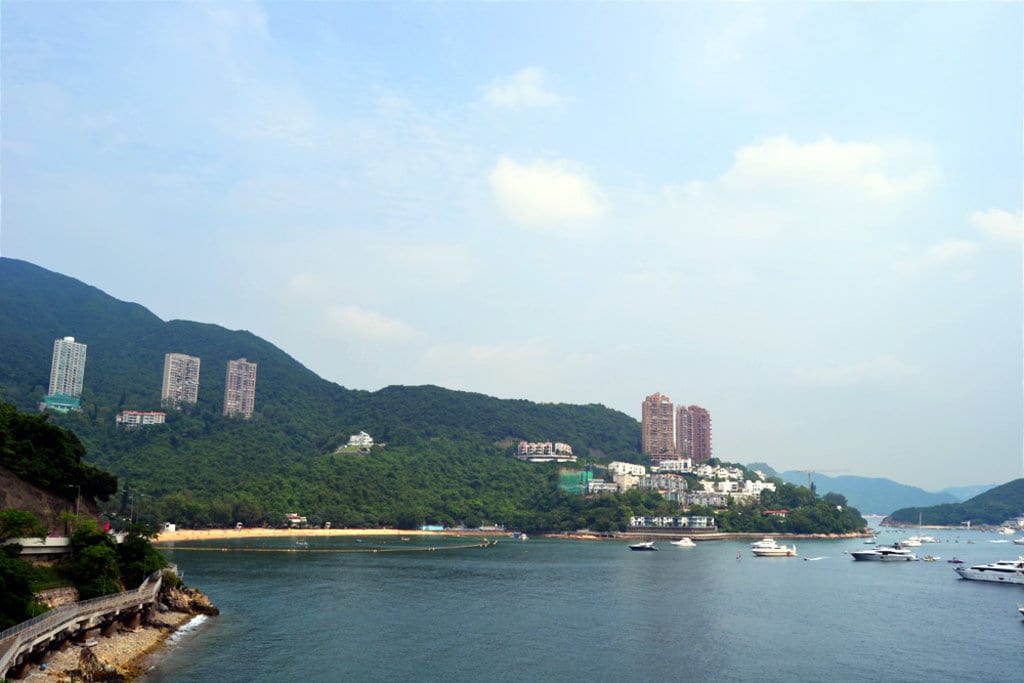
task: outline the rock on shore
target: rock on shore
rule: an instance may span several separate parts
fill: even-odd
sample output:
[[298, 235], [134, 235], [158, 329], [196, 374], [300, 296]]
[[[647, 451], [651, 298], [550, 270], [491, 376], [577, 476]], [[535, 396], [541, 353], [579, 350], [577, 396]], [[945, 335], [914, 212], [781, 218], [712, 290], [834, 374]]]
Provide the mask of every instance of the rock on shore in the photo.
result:
[[120, 628], [114, 635], [107, 637], [100, 636], [88, 645], [71, 645], [63, 650], [52, 651], [45, 659], [45, 666], [34, 670], [23, 680], [52, 683], [77, 683], [85, 680], [130, 682], [145, 672], [144, 659], [152, 652], [158, 649], [173, 632], [200, 614], [213, 616], [219, 614], [219, 609], [212, 604], [206, 595], [195, 589], [184, 587], [164, 587], [155, 612], [140, 628], [132, 629]]

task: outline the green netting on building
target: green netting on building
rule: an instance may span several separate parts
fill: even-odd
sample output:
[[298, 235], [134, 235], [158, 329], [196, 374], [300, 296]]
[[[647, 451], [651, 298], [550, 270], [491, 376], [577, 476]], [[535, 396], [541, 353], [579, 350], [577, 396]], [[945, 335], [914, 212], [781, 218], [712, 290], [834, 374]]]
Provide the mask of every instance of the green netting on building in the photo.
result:
[[560, 473], [559, 488], [564, 491], [571, 494], [582, 494], [586, 492], [588, 483], [592, 480], [593, 476], [592, 472], [588, 471], [570, 471], [562, 470]]

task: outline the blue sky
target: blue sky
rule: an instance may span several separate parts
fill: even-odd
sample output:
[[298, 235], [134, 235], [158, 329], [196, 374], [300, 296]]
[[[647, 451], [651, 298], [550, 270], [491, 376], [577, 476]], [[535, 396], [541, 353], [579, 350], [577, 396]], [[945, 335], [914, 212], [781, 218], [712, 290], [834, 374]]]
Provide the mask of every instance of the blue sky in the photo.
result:
[[727, 460], [887, 477], [927, 488], [1008, 481], [1024, 471], [1022, 376], [1023, 3], [96, 3], [4, 2], [2, 8], [2, 253], [84, 280], [163, 317], [212, 322], [264, 336], [325, 378], [353, 388], [430, 384], [540, 402], [601, 403], [639, 417], [643, 397], [656, 391], [712, 412], [715, 454]]

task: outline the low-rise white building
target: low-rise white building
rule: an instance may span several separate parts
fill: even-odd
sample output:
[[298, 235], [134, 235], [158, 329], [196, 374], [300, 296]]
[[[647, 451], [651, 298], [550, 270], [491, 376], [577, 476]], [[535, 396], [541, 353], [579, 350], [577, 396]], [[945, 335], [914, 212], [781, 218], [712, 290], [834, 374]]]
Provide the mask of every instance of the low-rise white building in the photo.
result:
[[130, 428], [133, 427], [155, 425], [165, 423], [166, 413], [159, 411], [140, 411], [124, 410], [116, 415], [116, 425]]
[[571, 446], [567, 444], [558, 442], [532, 442], [520, 441], [517, 447], [516, 457], [521, 460], [532, 462], [576, 462], [577, 458], [573, 454]]
[[367, 448], [373, 446], [373, 440], [371, 436], [364, 431], [361, 431], [357, 434], [349, 437], [348, 446], [351, 447], [360, 447]]
[[613, 482], [608, 482], [602, 479], [592, 479], [587, 485], [587, 493], [593, 494], [610, 493], [617, 493], [619, 490], [619, 485]]
[[619, 461], [614, 461], [608, 464], [607, 468], [610, 473], [614, 475], [628, 475], [641, 476], [646, 474], [646, 467], [643, 465]]
[[692, 471], [692, 459], [686, 458], [680, 459], [665, 459], [660, 461], [658, 465], [657, 470], [661, 472], [672, 472], [687, 473]]

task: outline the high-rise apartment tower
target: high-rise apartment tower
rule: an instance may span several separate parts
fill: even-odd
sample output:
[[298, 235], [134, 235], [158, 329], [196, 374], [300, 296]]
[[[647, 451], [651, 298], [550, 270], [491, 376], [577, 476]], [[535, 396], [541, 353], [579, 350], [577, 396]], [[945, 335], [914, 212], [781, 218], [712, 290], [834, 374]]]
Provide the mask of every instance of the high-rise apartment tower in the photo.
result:
[[693, 459], [693, 423], [690, 411], [686, 406], [680, 406], [676, 408], [675, 423], [676, 452], [679, 457]]
[[240, 359], [228, 361], [227, 368], [223, 415], [228, 416], [242, 415], [247, 419], [251, 417], [254, 409], [257, 364], [248, 362], [244, 357]]
[[201, 358], [179, 353], [166, 353], [165, 358], [161, 395], [161, 402], [165, 407], [177, 409], [184, 403], [197, 403]]
[[80, 410], [80, 397], [82, 392], [87, 350], [86, 344], [75, 341], [74, 337], [68, 336], [54, 342], [48, 393], [44, 398], [42, 407], [63, 411]]
[[692, 404], [689, 408], [692, 438], [692, 459], [694, 464], [706, 462], [712, 458], [712, 433], [711, 418], [708, 410]]
[[656, 393], [646, 397], [642, 405], [642, 452], [656, 459], [674, 456], [673, 421], [673, 405], [669, 397]]

